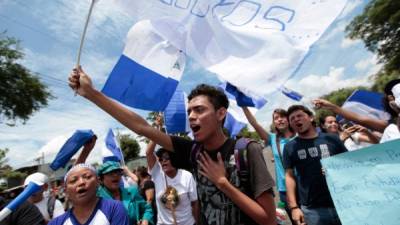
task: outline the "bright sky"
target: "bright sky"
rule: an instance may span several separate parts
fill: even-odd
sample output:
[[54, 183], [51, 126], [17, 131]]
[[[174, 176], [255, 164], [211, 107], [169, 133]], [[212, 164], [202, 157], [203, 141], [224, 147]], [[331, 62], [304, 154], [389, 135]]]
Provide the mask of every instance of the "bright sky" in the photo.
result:
[[[39, 111], [24, 125], [19, 123], [14, 128], [0, 123], [0, 148], [9, 148], [9, 163], [16, 168], [34, 163], [34, 159], [44, 153], [46, 162], [50, 162], [66, 139], [77, 129], [92, 129], [99, 137], [97, 146], [93, 151], [100, 151], [106, 133], [109, 128], [118, 129], [123, 133], [129, 132], [109, 116], [81, 97], [75, 97], [67, 84], [67, 77], [75, 64], [80, 35], [91, 0], [70, 1], [64, 0], [47, 1], [43, 0], [1, 0], [0, 5], [0, 31], [7, 30], [7, 35], [20, 39], [25, 57], [21, 63], [34, 72], [38, 73], [42, 81], [48, 85], [55, 98], [49, 102], [48, 107]], [[345, 27], [355, 15], [360, 14], [368, 1], [350, 0], [342, 13], [313, 47], [300, 69], [291, 80], [287, 82], [286, 86], [299, 92], [310, 99], [344, 87], [370, 84], [368, 77], [380, 69], [375, 56], [366, 50], [361, 41], [345, 39]], [[89, 28], [80, 64], [92, 78], [96, 87], [101, 89], [123, 49], [125, 35], [135, 21], [132, 16], [127, 15], [109, 1], [100, 0], [95, 7]], [[191, 60], [180, 83], [181, 88], [187, 92], [199, 83], [218, 84], [218, 79]], [[255, 115], [265, 127], [269, 127], [272, 109], [277, 107], [286, 108], [294, 102], [278, 92], [267, 96], [268, 104]], [[99, 160], [100, 154], [91, 154], [91, 161]], [[149, 112], [134, 110], [145, 116]]]

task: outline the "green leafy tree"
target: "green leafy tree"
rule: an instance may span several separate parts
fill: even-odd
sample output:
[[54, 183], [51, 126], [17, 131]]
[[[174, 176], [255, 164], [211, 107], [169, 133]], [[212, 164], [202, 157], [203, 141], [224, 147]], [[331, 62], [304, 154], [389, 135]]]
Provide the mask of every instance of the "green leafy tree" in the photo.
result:
[[380, 61], [384, 63], [387, 70], [400, 70], [400, 0], [372, 0], [365, 8], [362, 14], [354, 18], [352, 22], [347, 26], [346, 30], [348, 33], [350, 38], [355, 39], [362, 39], [368, 49], [373, 52], [378, 54]]
[[13, 122], [8, 125], [13, 125], [17, 119], [21, 119], [24, 122], [36, 111], [48, 104], [48, 100], [52, 97], [46, 85], [40, 82], [39, 78], [22, 65], [18, 63], [24, 56], [19, 46], [19, 41], [13, 38], [7, 37], [6, 38], [3, 32], [0, 36], [0, 117], [0, 122], [7, 120]]
[[238, 136], [247, 137], [245, 138], [250, 138], [257, 141], [261, 141], [261, 139], [257, 132], [253, 131], [251, 131], [249, 130], [247, 124], [240, 132]]
[[140, 146], [136, 140], [129, 134], [118, 134], [117, 136], [119, 141], [120, 147], [122, 151], [126, 162], [134, 159], [138, 157], [140, 152]]
[[[359, 86], [358, 87], [354, 87], [344, 88], [334, 91], [326, 95], [320, 97], [320, 98], [325, 99], [339, 106], [343, 105], [343, 104], [350, 95], [356, 90], [368, 90], [368, 87]], [[319, 119], [326, 116], [330, 115], [334, 115], [334, 113], [329, 110], [323, 109], [318, 109], [320, 110], [316, 110], [316, 114], [315, 116], [317, 124], [318, 126], [319, 124]]]
[[[11, 166], [7, 164], [8, 160], [7, 158], [7, 154], [9, 151], [8, 147], [4, 149], [0, 149], [0, 178], [13, 179], [22, 179], [26, 177], [26, 174], [18, 171], [14, 171], [12, 167]], [[0, 186], [0, 189], [4, 189], [9, 188], [6, 186]]]
[[390, 81], [394, 79], [398, 79], [400, 78], [400, 74], [399, 70], [393, 70], [390, 72], [386, 71], [382, 71], [375, 75], [374, 76], [374, 83], [372, 87], [371, 88], [372, 91], [383, 93], [385, 85]]

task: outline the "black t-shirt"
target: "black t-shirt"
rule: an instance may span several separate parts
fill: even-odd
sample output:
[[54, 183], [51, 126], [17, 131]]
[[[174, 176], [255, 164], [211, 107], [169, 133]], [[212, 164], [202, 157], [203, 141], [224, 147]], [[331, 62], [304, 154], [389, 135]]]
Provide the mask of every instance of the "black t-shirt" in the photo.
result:
[[[208, 225], [241, 224], [253, 224], [248, 222], [244, 223], [240, 216], [240, 209], [208, 179], [197, 172], [197, 164], [191, 160], [191, 154], [193, 146], [196, 142], [177, 137], [171, 135], [171, 138], [175, 152], [174, 156], [171, 160], [176, 160], [176, 165], [181, 168], [192, 171], [197, 183], [197, 190], [200, 203], [202, 224]], [[266, 191], [271, 191], [274, 185], [274, 181], [268, 171], [268, 169], [262, 154], [263, 147], [259, 144], [254, 142], [250, 144], [247, 149], [248, 168], [252, 197], [256, 198]], [[207, 152], [213, 160], [217, 160], [217, 154], [219, 151], [225, 163], [225, 167], [230, 183], [240, 189], [240, 182], [236, 168], [233, 152], [235, 145], [235, 140], [229, 138], [220, 148], [213, 150]], [[205, 151], [203, 148], [199, 151]]]
[[337, 135], [323, 133], [319, 133], [317, 137], [312, 139], [304, 139], [297, 137], [285, 145], [283, 153], [283, 164], [285, 169], [294, 169], [297, 177], [297, 187], [299, 192], [300, 204], [311, 208], [324, 207], [333, 207], [333, 203], [326, 182], [325, 177], [322, 173], [322, 167], [320, 160], [327, 157], [341, 153], [346, 152], [346, 148]]
[[45, 221], [42, 215], [37, 207], [27, 201], [23, 203], [13, 212], [2, 221], [1, 220], [0, 225], [44, 225]]

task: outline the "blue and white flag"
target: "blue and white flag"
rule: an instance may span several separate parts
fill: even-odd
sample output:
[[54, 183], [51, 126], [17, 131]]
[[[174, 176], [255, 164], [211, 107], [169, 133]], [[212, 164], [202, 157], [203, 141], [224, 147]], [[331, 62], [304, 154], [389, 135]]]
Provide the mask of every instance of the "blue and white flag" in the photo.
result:
[[117, 143], [119, 143], [118, 142], [111, 128], [109, 130], [105, 139], [104, 145], [102, 149], [103, 163], [107, 161], [111, 161], [124, 162], [124, 158], [121, 150]]
[[22, 192], [6, 206], [0, 211], [0, 222], [13, 212], [24, 202], [33, 194], [37, 192], [41, 189], [42, 183], [38, 183], [34, 182], [31, 181], [25, 188], [23, 192]]
[[281, 92], [283, 94], [291, 99], [295, 101], [301, 101], [303, 99], [303, 95], [295, 91], [285, 87], [286, 86], [281, 86], [279, 89]]
[[60, 168], [66, 166], [66, 165], [75, 153], [86, 143], [94, 136], [94, 134], [92, 130], [76, 130], [72, 136], [66, 141], [57, 154], [55, 158], [50, 165], [50, 168], [55, 171]]
[[176, 0], [117, 0], [126, 12], [139, 20], [150, 20], [155, 31], [178, 49], [182, 50], [205, 68], [219, 76], [221, 80], [225, 80], [236, 86], [244, 87], [264, 96], [274, 91], [296, 72], [301, 65], [308, 53], [310, 48], [321, 36], [343, 9], [348, 0], [327, 0], [321, 1], [299, 0], [231, 0], [227, 1], [215, 0], [190, 1]]
[[[236, 99], [237, 99], [235, 95], [232, 94], [226, 90], [226, 83], [223, 83], [218, 86], [224, 91], [224, 92], [227, 96], [229, 101], [229, 107], [227, 113], [227, 115], [225, 121], [224, 126], [228, 131], [231, 137], [235, 137], [248, 123], [248, 121], [241, 108], [238, 104]], [[257, 112], [257, 108], [252, 107], [248, 109], [254, 114]]]
[[186, 98], [186, 94], [181, 90], [177, 89], [174, 94], [164, 112], [164, 117], [166, 129], [167, 133], [171, 134], [180, 133], [185, 133], [190, 131], [189, 123], [188, 121], [186, 109], [187, 109]]
[[248, 90], [239, 88], [233, 85], [228, 82], [227, 82], [222, 85], [222, 87], [225, 86], [224, 90], [235, 97], [237, 105], [243, 107], [243, 106], [250, 107], [254, 107], [258, 109], [260, 109], [267, 103], [266, 99]]
[[130, 30], [127, 36], [126, 43], [123, 53], [111, 73], [102, 91], [106, 95], [130, 107], [146, 110], [159, 111], [163, 111], [166, 107], [176, 89], [185, 67], [185, 54], [156, 32], [150, 21], [142, 21], [135, 24]]
[[[347, 99], [343, 104], [342, 108], [346, 109], [361, 115], [368, 116], [373, 118], [387, 121], [390, 119], [390, 115], [384, 109], [382, 102], [383, 94], [378, 93], [364, 90], [355, 90]], [[338, 119], [339, 123], [342, 118], [339, 117]]]

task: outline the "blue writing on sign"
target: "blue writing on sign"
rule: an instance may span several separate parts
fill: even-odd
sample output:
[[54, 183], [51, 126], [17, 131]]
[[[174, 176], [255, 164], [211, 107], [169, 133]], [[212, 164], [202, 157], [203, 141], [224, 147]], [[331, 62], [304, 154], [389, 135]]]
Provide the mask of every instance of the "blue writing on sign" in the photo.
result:
[[174, 4], [176, 8], [184, 9], [188, 9], [191, 3], [191, 0], [176, 0], [175, 4]]
[[249, 23], [256, 17], [262, 6], [260, 3], [252, 1], [246, 0], [241, 0], [232, 10], [231, 12], [221, 18], [222, 22], [226, 21], [227, 22], [234, 26], [243, 26]]
[[[237, 1], [227, 0], [222, 0], [212, 3], [214, 1], [206, 0], [158, 0], [162, 3], [180, 10], [188, 10], [191, 15], [201, 18], [206, 17], [210, 13], [213, 17], [218, 19], [222, 22], [228, 23], [231, 25], [240, 27], [249, 24], [257, 18], [261, 21], [262, 25], [258, 24], [254, 28], [267, 29], [273, 29], [281, 31], [285, 31], [288, 24], [292, 22], [296, 14], [295, 10], [280, 5], [276, 5], [264, 7], [261, 3], [255, 0], [241, 0]], [[263, 8], [268, 8], [263, 14]], [[217, 17], [219, 11], [221, 16]]]
[[202, 11], [204, 7], [204, 3], [202, 2], [208, 2], [208, 0], [195, 0], [195, 2], [190, 12], [192, 15], [203, 18], [204, 17], [206, 17], [210, 9], [210, 7], [207, 3], [207, 8], [206, 10], [202, 12]]
[[265, 13], [263, 17], [263, 19], [267, 21], [267, 26], [263, 25], [265, 26], [262, 27], [258, 25], [256, 26], [257, 28], [268, 29], [274, 29], [282, 31], [285, 31], [286, 27], [286, 24], [292, 22], [295, 15], [295, 11], [291, 9], [285, 7], [279, 6], [271, 6]]
[[160, 0], [160, 2], [161, 2], [168, 5], [172, 5], [172, 1], [174, 0]]

